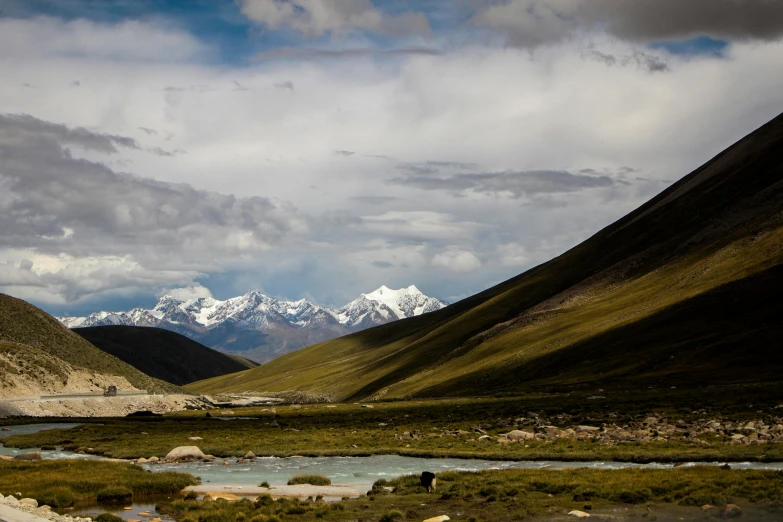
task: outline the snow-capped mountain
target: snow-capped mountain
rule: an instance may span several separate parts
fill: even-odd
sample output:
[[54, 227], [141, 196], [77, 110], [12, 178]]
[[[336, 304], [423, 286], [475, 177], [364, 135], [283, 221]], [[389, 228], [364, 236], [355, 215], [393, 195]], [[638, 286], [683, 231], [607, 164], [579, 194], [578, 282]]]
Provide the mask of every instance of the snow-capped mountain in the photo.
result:
[[395, 291], [383, 285], [373, 292], [362, 295], [341, 308], [323, 307], [305, 300], [291, 301], [278, 300], [256, 291], [222, 301], [211, 298], [183, 300], [163, 295], [152, 309], [135, 308], [126, 312], [97, 312], [85, 317], [58, 317], [60, 321], [69, 328], [112, 325], [150, 326], [176, 331], [204, 344], [225, 352], [234, 353], [262, 362], [303, 347], [367, 328], [400, 319], [419, 315], [446, 307], [446, 303], [426, 295], [413, 285]]

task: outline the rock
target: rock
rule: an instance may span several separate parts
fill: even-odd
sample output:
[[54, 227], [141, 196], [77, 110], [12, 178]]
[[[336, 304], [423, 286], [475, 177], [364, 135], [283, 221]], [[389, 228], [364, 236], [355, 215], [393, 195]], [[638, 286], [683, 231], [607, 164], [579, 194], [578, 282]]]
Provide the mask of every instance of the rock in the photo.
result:
[[41, 453], [39, 452], [26, 452], [28, 453], [23, 453], [15, 456], [13, 460], [30, 461], [38, 461], [42, 460]]
[[39, 507], [38, 506], [38, 501], [34, 499], [30, 498], [23, 498], [19, 501], [21, 505], [28, 506], [35, 508]]
[[450, 520], [450, 519], [451, 518], [446, 515], [439, 515], [441, 516], [437, 516], [426, 519], [422, 522], [444, 522]]
[[182, 446], [173, 449], [166, 455], [165, 460], [170, 462], [181, 461], [196, 460], [203, 459], [206, 455], [196, 446]]
[[600, 428], [592, 426], [582, 425], [576, 427], [576, 431], [579, 432], [595, 432], [600, 430]]
[[214, 501], [220, 499], [231, 501], [236, 501], [241, 500], [241, 497], [232, 493], [222, 492], [218, 492], [212, 491], [214, 492], [209, 492], [205, 493], [204, 498], [205, 501]]
[[721, 511], [720, 516], [723, 518], [733, 518], [741, 516], [742, 511], [740, 507], [734, 504], [727, 504]]
[[701, 507], [702, 512], [703, 511], [707, 511], [712, 509], [716, 509], [715, 506], [709, 505], [710, 504], [706, 504]]
[[149, 461], [145, 458], [140, 458], [136, 460], [136, 463], [141, 464], [146, 463]]
[[0, 428], [0, 431], [11, 431], [11, 429], [6, 427], [2, 427], [4, 428]]
[[326, 405], [325, 408], [337, 408], [337, 406], [335, 405]]
[[9, 455], [0, 455], [0, 460], [6, 460], [8, 461], [13, 460], [13, 457]]
[[579, 518], [585, 518], [590, 517], [590, 514], [583, 511], [577, 510], [573, 510], [568, 513], [568, 516], [571, 516]]
[[19, 500], [14, 497], [9, 495], [9, 496], [5, 498], [5, 504], [10, 506], [12, 507], [16, 507], [20, 506], [20, 504]]
[[492, 439], [492, 437], [488, 435], [482, 435], [476, 440], [479, 441], [488, 441]]
[[152, 514], [148, 511], [143, 511], [145, 512], [140, 512], [139, 511], [138, 516], [145, 517], [150, 517], [151, 515]]
[[244, 459], [251, 459], [251, 460], [256, 458], [256, 456], [252, 451], [248, 451], [244, 456]]
[[192, 441], [196, 441], [203, 440], [203, 438], [201, 437], [196, 436], [192, 437], [188, 437], [188, 440]]
[[128, 511], [132, 510], [132, 506], [128, 506], [123, 508], [124, 511]]
[[657, 424], [658, 424], [658, 419], [654, 417], [649, 417], [645, 419], [644, 424], [648, 425], [649, 426], [653, 426]]
[[269, 424], [270, 427], [279, 428], [281, 428], [280, 427], [279, 423], [275, 420], [272, 420]]
[[156, 456], [153, 456], [146, 460], [151, 463], [159, 462], [160, 459]]
[[520, 430], [514, 430], [504, 435], [510, 440], [517, 440], [515, 441], [534, 439], [536, 434]]
[[372, 409], [375, 407], [371, 405], [363, 405], [360, 407], [365, 408]]
[[162, 519], [157, 517], [154, 517], [149, 519], [149, 522], [162, 522]]

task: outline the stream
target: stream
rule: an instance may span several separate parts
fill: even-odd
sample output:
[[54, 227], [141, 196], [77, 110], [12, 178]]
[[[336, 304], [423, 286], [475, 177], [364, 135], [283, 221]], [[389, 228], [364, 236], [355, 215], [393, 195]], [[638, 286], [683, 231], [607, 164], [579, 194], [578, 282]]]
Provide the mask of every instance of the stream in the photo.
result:
[[[263, 457], [237, 464], [236, 459], [217, 459], [211, 462], [141, 464], [140, 466], [151, 471], [177, 471], [189, 473], [201, 478], [202, 484], [215, 484], [216, 491], [225, 485], [258, 485], [265, 480], [273, 486], [286, 484], [291, 476], [303, 473], [321, 474], [329, 477], [334, 485], [352, 486], [362, 490], [369, 489], [374, 482], [381, 478], [391, 479], [406, 474], [419, 474], [425, 470], [437, 473], [441, 471], [475, 471], [487, 469], [515, 469], [526, 468], [539, 469], [594, 468], [609, 469], [640, 468], [673, 469], [676, 465], [669, 463], [651, 463], [641, 464], [606, 461], [565, 462], [559, 461], [496, 461], [475, 459], [423, 458], [389, 455], [378, 455], [367, 457], [307, 457], [291, 458]], [[155, 511], [150, 499], [141, 499], [139, 503], [134, 503], [130, 511], [114, 508], [92, 506], [78, 509], [79, 513], [94, 515], [104, 512], [112, 512], [125, 519], [139, 519], [138, 512]], [[0, 437], [16, 434], [33, 433], [50, 429], [69, 429], [79, 425], [74, 423], [42, 423], [5, 427], [11, 430], [0, 432]], [[764, 463], [756, 462], [730, 463], [733, 469], [783, 470], [783, 462]], [[43, 459], [86, 458], [100, 458], [95, 456], [59, 450], [41, 451]], [[0, 443], [0, 454], [10, 455], [39, 450], [38, 448], [6, 448]], [[721, 466], [721, 462], [680, 463], [679, 466], [709, 465]]]

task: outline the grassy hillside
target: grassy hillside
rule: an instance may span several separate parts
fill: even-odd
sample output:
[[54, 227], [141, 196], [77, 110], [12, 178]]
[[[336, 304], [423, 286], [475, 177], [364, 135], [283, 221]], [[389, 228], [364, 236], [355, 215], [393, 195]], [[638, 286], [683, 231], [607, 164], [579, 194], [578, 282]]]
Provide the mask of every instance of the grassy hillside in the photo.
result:
[[782, 361], [777, 345], [783, 331], [783, 316], [777, 291], [783, 284], [783, 114], [698, 168], [649, 202], [562, 255], [501, 284], [437, 312], [383, 326], [301, 350], [246, 372], [195, 383], [189, 389], [201, 391], [302, 391], [334, 400], [506, 393], [540, 388], [671, 386], [695, 385], [705, 382], [737, 383], [778, 379]]
[[100, 326], [74, 329], [74, 332], [102, 350], [129, 364], [148, 375], [176, 385], [181, 385], [208, 378], [237, 372], [253, 367], [251, 362], [245, 359], [231, 357], [211, 349], [178, 333], [158, 328], [130, 326]]
[[[124, 362], [102, 351], [68, 329], [47, 313], [24, 301], [4, 294], [0, 294], [0, 340], [4, 345], [4, 351], [18, 353], [20, 344], [35, 349], [30, 351], [31, 360], [43, 360], [40, 351], [57, 359], [47, 358], [48, 363], [62, 368], [58, 360], [64, 361], [74, 367], [81, 368], [105, 374], [123, 376], [135, 387], [153, 392], [176, 391], [176, 387], [148, 376]], [[0, 377], [4, 376], [4, 370], [0, 366]], [[49, 366], [41, 366], [45, 370]]]

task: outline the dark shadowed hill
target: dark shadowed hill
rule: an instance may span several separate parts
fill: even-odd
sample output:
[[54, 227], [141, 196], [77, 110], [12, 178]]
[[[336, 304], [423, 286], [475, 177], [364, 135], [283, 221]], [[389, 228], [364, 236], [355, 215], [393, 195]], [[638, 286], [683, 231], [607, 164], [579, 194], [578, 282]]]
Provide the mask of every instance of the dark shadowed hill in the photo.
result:
[[191, 383], [195, 381], [237, 372], [258, 366], [248, 359], [231, 356], [218, 352], [175, 332], [158, 328], [130, 326], [99, 326], [74, 329], [74, 332], [102, 350], [133, 366], [148, 375], [176, 385]]
[[192, 391], [285, 391], [294, 389], [330, 399], [472, 395], [546, 389], [690, 386], [779, 380], [783, 366], [783, 302], [780, 293], [783, 280], [783, 114], [707, 162], [644, 205], [562, 255], [501, 284], [437, 312], [372, 329], [304, 349], [248, 371], [190, 385]]

